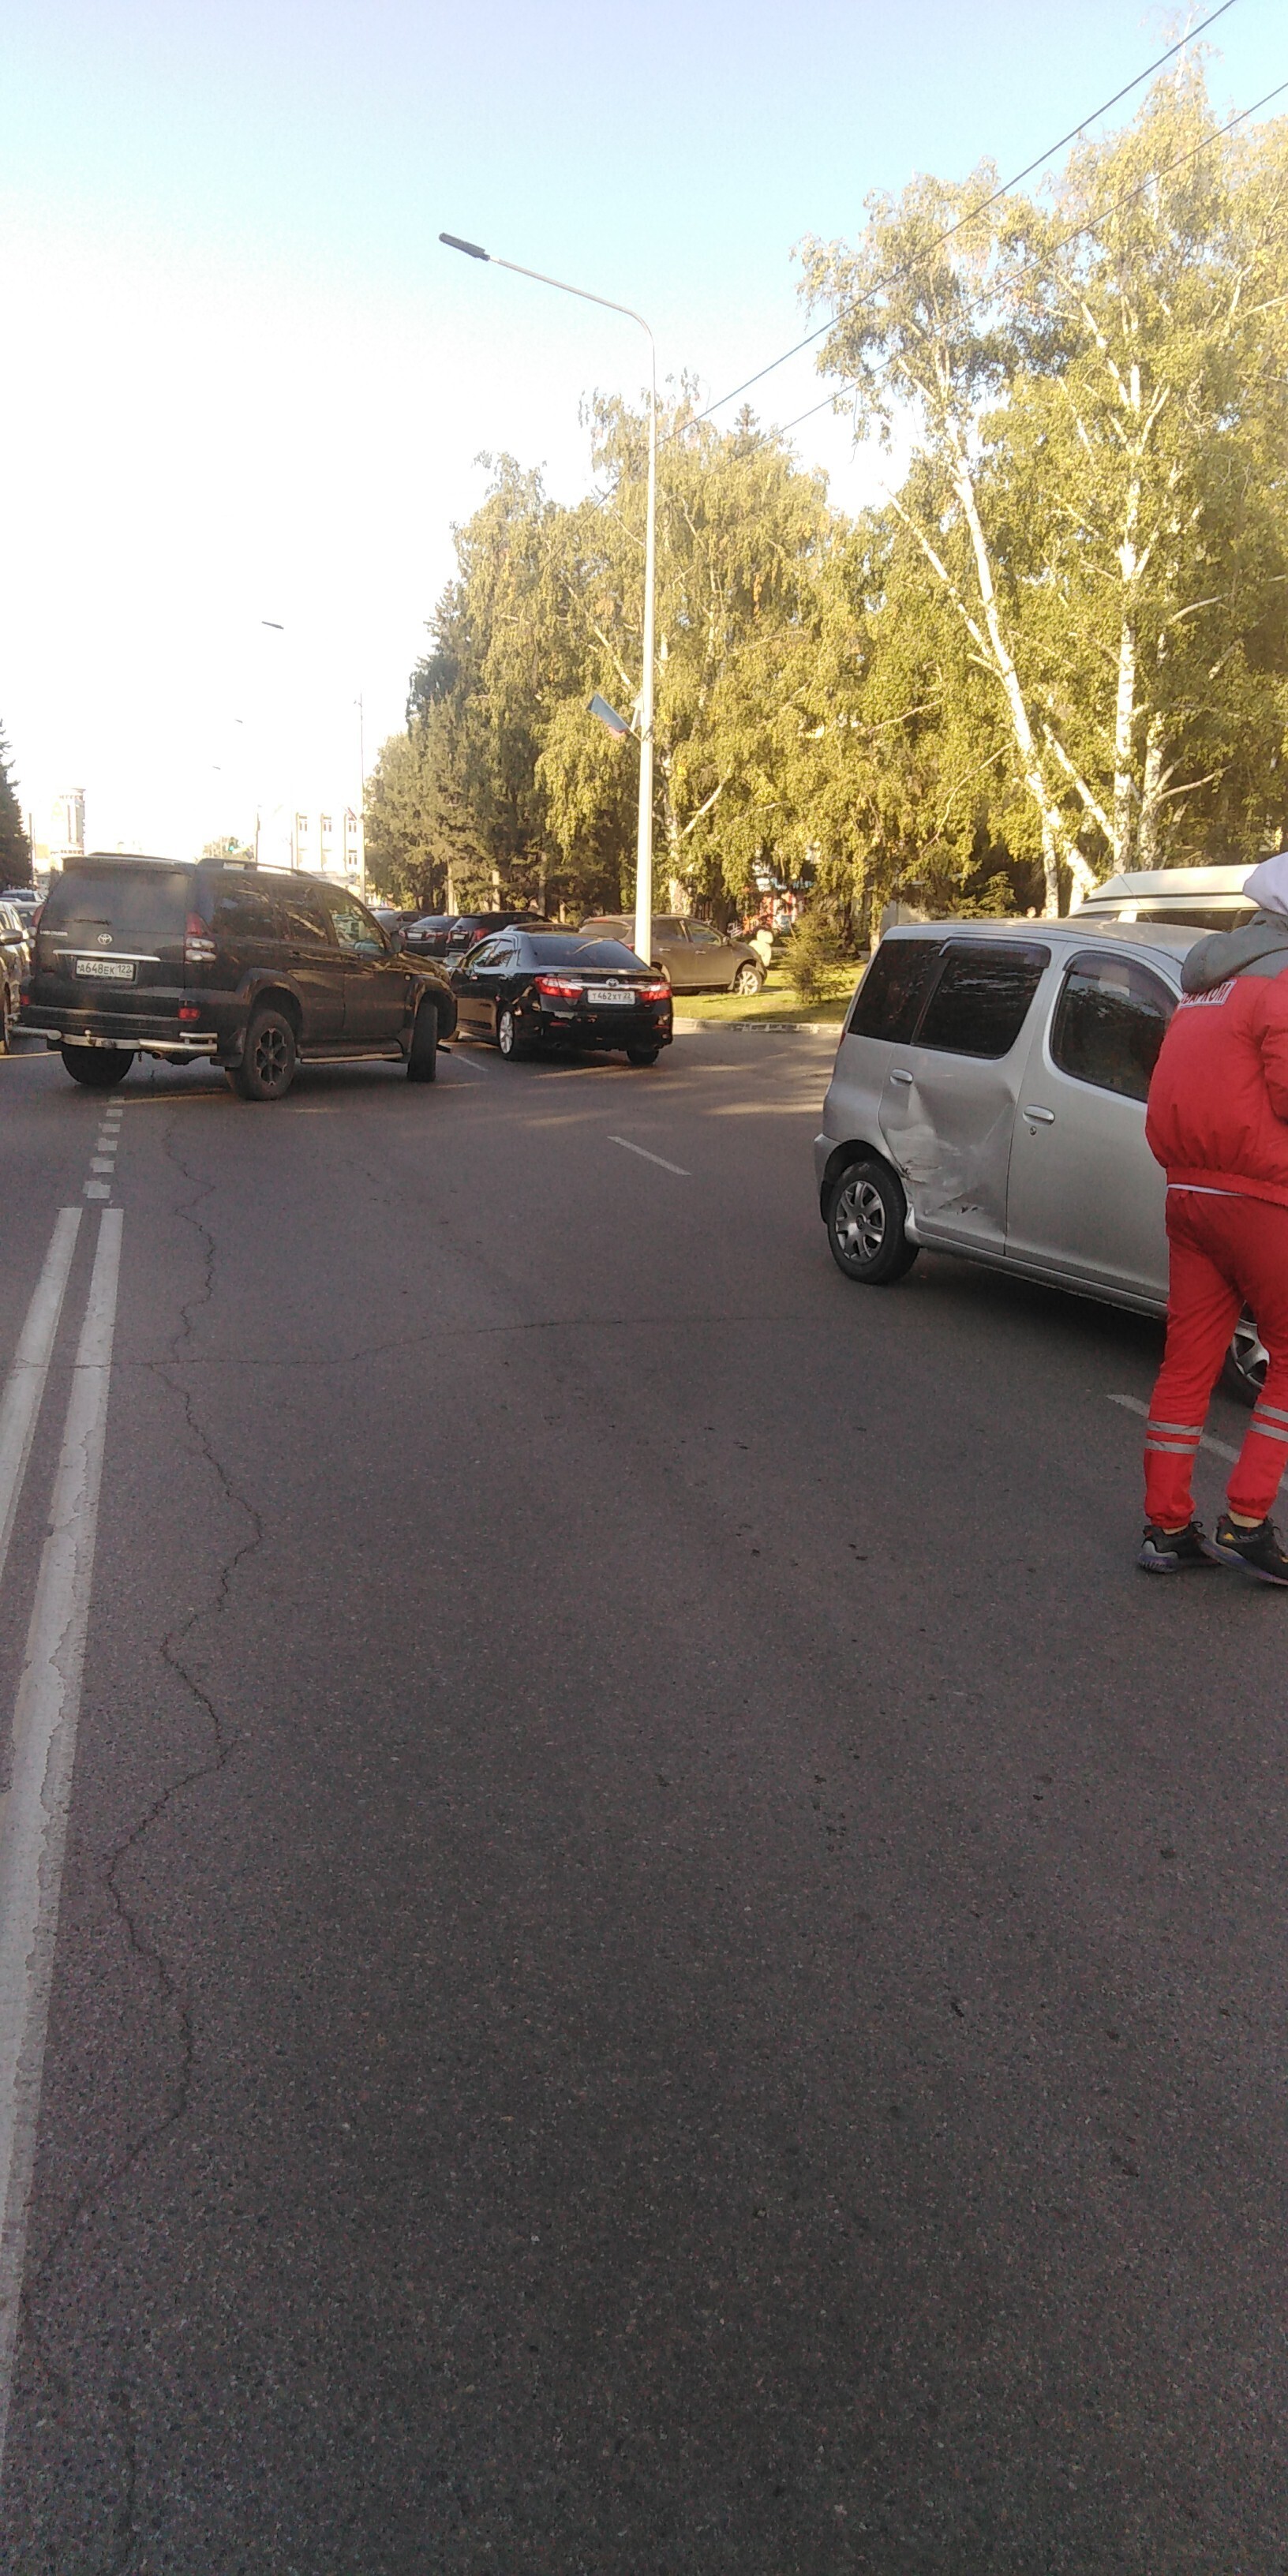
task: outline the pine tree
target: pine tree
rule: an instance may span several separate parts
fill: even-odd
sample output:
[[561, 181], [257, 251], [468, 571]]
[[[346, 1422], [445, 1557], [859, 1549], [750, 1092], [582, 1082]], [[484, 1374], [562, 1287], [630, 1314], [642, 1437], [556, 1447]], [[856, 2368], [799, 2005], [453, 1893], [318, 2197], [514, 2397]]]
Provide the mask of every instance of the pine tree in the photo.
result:
[[0, 729], [0, 885], [28, 885], [32, 878], [30, 847], [15, 786], [11, 776], [11, 754], [4, 733]]

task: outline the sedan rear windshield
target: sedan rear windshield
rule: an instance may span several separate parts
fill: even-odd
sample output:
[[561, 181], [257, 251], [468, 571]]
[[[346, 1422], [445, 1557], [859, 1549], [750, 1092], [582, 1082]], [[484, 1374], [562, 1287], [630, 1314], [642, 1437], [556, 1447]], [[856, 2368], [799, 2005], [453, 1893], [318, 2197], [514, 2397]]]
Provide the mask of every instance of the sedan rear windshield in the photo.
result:
[[69, 869], [54, 877], [40, 924], [42, 934], [63, 933], [75, 940], [96, 941], [106, 934], [115, 945], [128, 948], [152, 947], [160, 940], [182, 940], [187, 913], [193, 901], [193, 873], [187, 868], [136, 864], [132, 866]]
[[639, 969], [644, 963], [632, 950], [620, 942], [612, 939], [587, 939], [579, 935], [559, 936], [529, 936], [525, 943], [530, 961], [540, 967], [580, 966], [590, 969]]

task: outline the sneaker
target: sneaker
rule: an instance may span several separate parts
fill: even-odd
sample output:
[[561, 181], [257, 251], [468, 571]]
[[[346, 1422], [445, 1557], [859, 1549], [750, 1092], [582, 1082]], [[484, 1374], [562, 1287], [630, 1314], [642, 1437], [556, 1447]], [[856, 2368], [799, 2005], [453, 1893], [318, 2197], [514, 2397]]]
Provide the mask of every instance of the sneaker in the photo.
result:
[[1172, 1574], [1212, 1564], [1216, 1561], [1204, 1536], [1201, 1522], [1196, 1517], [1180, 1532], [1171, 1533], [1147, 1523], [1136, 1563], [1142, 1569], [1153, 1573]]
[[1240, 1565], [1257, 1580], [1288, 1587], [1288, 1557], [1280, 1543], [1276, 1527], [1268, 1517], [1252, 1528], [1238, 1528], [1227, 1513], [1221, 1513], [1213, 1539], [1204, 1543], [1214, 1558], [1221, 1562]]

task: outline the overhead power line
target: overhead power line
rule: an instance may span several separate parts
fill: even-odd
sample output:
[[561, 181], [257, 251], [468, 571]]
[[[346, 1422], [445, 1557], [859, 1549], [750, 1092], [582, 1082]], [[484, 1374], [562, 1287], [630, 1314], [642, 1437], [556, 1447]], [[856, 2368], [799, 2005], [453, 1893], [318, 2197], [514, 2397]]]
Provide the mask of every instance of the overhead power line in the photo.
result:
[[[1081, 123], [1050, 146], [1016, 174], [926, 246], [927, 254], [947, 242], [1053, 157], [1191, 43], [1235, 5], [1235, 0], [1221, 0], [1221, 4], [1110, 98], [1088, 113]], [[837, 316], [819, 326], [726, 394], [715, 400], [685, 426], [696, 426], [836, 327]], [[903, 272], [897, 270], [865, 293], [870, 296]]]
[[[1153, 172], [1143, 181], [1114, 200], [1095, 217], [1071, 228], [1051, 246], [1054, 253], [1082, 236], [1093, 234], [1115, 214], [1176, 170], [1197, 157], [1286, 92], [1288, 85], [1286, 80], [1170, 163]], [[839, 392], [832, 392], [775, 432], [778, 437], [786, 437], [793, 429], [840, 399]], [[832, 330], [843, 317], [838, 316], [827, 328]], [[868, 292], [877, 293], [883, 281]]]

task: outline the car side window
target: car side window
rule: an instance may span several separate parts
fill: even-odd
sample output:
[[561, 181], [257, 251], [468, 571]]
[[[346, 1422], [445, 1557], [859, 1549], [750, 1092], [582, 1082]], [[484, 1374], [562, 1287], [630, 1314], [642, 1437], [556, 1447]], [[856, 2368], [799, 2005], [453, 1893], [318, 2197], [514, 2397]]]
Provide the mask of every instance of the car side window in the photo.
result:
[[697, 947], [713, 947], [721, 944], [717, 933], [709, 925], [691, 923], [688, 928], [688, 937], [691, 944]]
[[1168, 1022], [1175, 1007], [1175, 997], [1155, 974], [1133, 959], [1093, 951], [1077, 956], [1068, 969], [1052, 1021], [1050, 1049], [1053, 1062], [1073, 1079], [1143, 1102]]
[[911, 1039], [924, 998], [939, 964], [940, 942], [932, 940], [886, 938], [881, 942], [858, 989], [849, 1019], [848, 1033], [901, 1042]]
[[947, 946], [942, 972], [929, 997], [915, 1039], [920, 1046], [994, 1061], [1008, 1054], [1019, 1037], [1051, 951], [1046, 946], [1018, 942], [995, 946], [973, 942]]
[[340, 947], [350, 953], [376, 958], [386, 953], [387, 944], [379, 926], [356, 898], [346, 893], [325, 889], [322, 896], [329, 912]]
[[304, 889], [279, 890], [276, 907], [281, 925], [281, 936], [294, 945], [329, 949], [331, 945], [328, 933], [327, 918], [320, 901], [312, 901]]
[[495, 938], [483, 942], [469, 954], [466, 961], [471, 972], [486, 971], [500, 964], [506, 952], [506, 942]]
[[247, 883], [236, 883], [223, 887], [216, 895], [210, 930], [215, 939], [236, 942], [267, 939], [275, 935], [272, 906], [264, 893], [258, 886]]
[[686, 934], [686, 925], [680, 917], [660, 917], [653, 922], [653, 939], [672, 942], [684, 940]]

